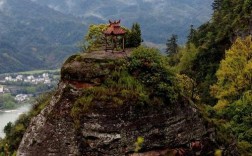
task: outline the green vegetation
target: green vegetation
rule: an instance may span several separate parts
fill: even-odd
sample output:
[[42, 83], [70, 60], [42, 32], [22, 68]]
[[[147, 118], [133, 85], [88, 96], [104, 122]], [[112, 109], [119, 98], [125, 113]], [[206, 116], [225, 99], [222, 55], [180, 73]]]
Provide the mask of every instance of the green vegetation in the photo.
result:
[[225, 57], [226, 58], [221, 61], [220, 66], [216, 74], [217, 78], [217, 83], [211, 87], [212, 94], [218, 99], [218, 104], [214, 107], [217, 109], [222, 109], [226, 108], [229, 104], [241, 99], [244, 98], [244, 100], [249, 97], [252, 90], [251, 83], [252, 85], [252, 45], [251, 36], [243, 40], [240, 38], [237, 39], [232, 46], [228, 51], [226, 51]]
[[173, 34], [170, 39], [167, 40], [166, 46], [167, 48], [166, 47], [166, 52], [168, 55], [172, 55], [178, 53], [178, 42], [177, 44], [178, 40], [177, 42], [178, 38], [177, 35], [175, 35]]
[[151, 88], [150, 90], [150, 94], [161, 98], [166, 102], [175, 102], [178, 97], [178, 93], [176, 90], [176, 85], [174, 84], [175, 74], [171, 71], [166, 57], [162, 56], [158, 50], [150, 48], [149, 48], [140, 47], [133, 51], [133, 52], [130, 58], [129, 59], [129, 72], [135, 77], [144, 85], [149, 88]]
[[183, 46], [178, 47], [178, 52], [171, 55], [169, 53], [168, 56], [167, 61], [170, 66], [171, 70], [175, 71], [177, 74], [176, 79], [177, 83], [176, 83], [179, 87], [181, 91], [181, 92], [185, 97], [189, 98], [195, 102], [200, 100], [201, 98], [198, 87], [198, 85], [195, 79], [195, 72], [193, 66], [193, 64], [196, 58], [199, 51], [194, 44], [190, 43], [186, 44], [188, 45], [181, 47]]
[[172, 69], [180, 74], [177, 78], [180, 88], [185, 88], [183, 93], [186, 97], [190, 97], [198, 106], [208, 120], [216, 124], [218, 138], [216, 139], [224, 145], [229, 144], [233, 144], [237, 139], [239, 151], [243, 155], [252, 155], [252, 132], [251, 134], [252, 120], [251, 116], [252, 110], [251, 104], [252, 102], [252, 94], [251, 87], [252, 81], [251, 77], [252, 69], [251, 61], [252, 51], [252, 43], [250, 34], [252, 22], [251, 21], [252, 0], [215, 0], [213, 4], [214, 13], [211, 21], [204, 24], [197, 29], [191, 28], [187, 44], [183, 47], [179, 47], [178, 53], [168, 56], [168, 62], [172, 67]]
[[209, 86], [213, 85], [217, 80], [215, 73], [218, 70], [220, 61], [224, 58], [225, 50], [230, 48], [236, 37], [237, 36], [245, 36], [249, 34], [251, 14], [251, 0], [229, 0], [231, 1], [223, 0], [216, 0], [213, 5], [214, 13], [212, 19], [208, 22], [199, 27], [197, 30], [193, 31], [189, 41], [195, 45], [199, 52], [197, 54], [192, 64], [193, 73], [190, 74], [193, 75], [193, 79], [197, 82], [197, 86], [200, 92], [202, 98], [202, 102], [208, 104], [215, 105], [217, 100], [210, 95], [210, 91]]
[[[93, 24], [91, 25], [90, 25], [87, 33], [85, 37], [84, 36], [84, 41], [82, 41], [79, 45], [80, 48], [82, 52], [90, 52], [98, 50], [104, 49], [105, 41], [105, 37], [103, 33], [107, 28], [109, 26], [106, 24]], [[132, 26], [131, 30], [128, 29], [124, 27], [121, 28], [126, 31], [126, 35], [125, 40], [126, 40], [125, 45], [127, 48], [136, 47], [140, 46], [142, 41], [141, 35], [141, 31], [140, 26], [138, 23], [134, 23]], [[112, 44], [112, 37], [108, 37], [107, 42], [111, 44]], [[118, 37], [119, 40], [123, 39], [119, 37]]]
[[0, 94], [0, 109], [11, 109], [16, 107], [16, 101], [15, 101], [13, 96], [10, 94]]
[[126, 41], [126, 47], [130, 48], [131, 47], [136, 47], [140, 46], [142, 41], [143, 41], [141, 35], [142, 35], [140, 25], [137, 23], [133, 23], [131, 30], [127, 32]]
[[37, 95], [44, 92], [52, 90], [55, 86], [55, 84], [53, 85], [49, 85], [51, 86], [44, 84], [40, 84], [38, 85], [30, 85], [22, 87], [17, 93], [28, 94], [33, 94]]
[[101, 84], [101, 86], [85, 89], [82, 92], [82, 96], [76, 100], [72, 109], [71, 115], [75, 120], [78, 128], [78, 123], [82, 116], [91, 109], [96, 107], [96, 104], [103, 105], [104, 109], [105, 108], [117, 107], [123, 105], [133, 105], [138, 107], [145, 106], [170, 105], [177, 103], [180, 95], [181, 95], [179, 86], [175, 84], [175, 75], [169, 68], [166, 57], [161, 55], [161, 54], [158, 50], [144, 47], [139, 47], [133, 51], [131, 55], [128, 59], [114, 60], [107, 63], [107, 67], [108, 65], [110, 70], [106, 75], [105, 82]]
[[[103, 33], [107, 28], [109, 26], [106, 24], [92, 24], [94, 25], [90, 25], [87, 33], [85, 37], [84, 36], [84, 41], [79, 45], [81, 49], [82, 52], [89, 52], [99, 50], [104, 49], [105, 41], [105, 37]], [[130, 33], [130, 30], [124, 27], [122, 27], [126, 32]], [[108, 37], [107, 42], [112, 42], [112, 37]]]
[[3, 21], [1, 28], [2, 35], [0, 39], [0, 73], [5, 73], [39, 69], [53, 69], [59, 67], [64, 59], [78, 50], [76, 44], [82, 37], [86, 29], [86, 27], [79, 19], [72, 16], [67, 16], [59, 13], [49, 8], [38, 5], [30, 1], [22, 0], [18, 1], [9, 1], [5, 3], [10, 9], [4, 9], [0, 14], [0, 20]]
[[217, 113], [217, 118], [222, 120], [222, 126], [229, 132], [235, 135], [239, 142], [243, 151], [248, 151], [246, 152], [252, 153], [252, 119], [251, 115], [252, 109], [252, 86], [251, 88], [252, 80], [252, 43], [251, 36], [243, 40], [239, 38], [235, 41], [230, 49], [226, 53], [226, 57], [221, 62], [220, 67], [217, 72], [217, 77], [218, 81], [211, 88], [212, 94], [218, 99], [218, 103], [214, 107]]
[[7, 153], [10, 155], [16, 155], [16, 150], [17, 150], [19, 145], [26, 130], [29, 125], [31, 118], [39, 114], [42, 109], [46, 107], [49, 103], [53, 92], [50, 93], [46, 93], [37, 98], [35, 103], [31, 111], [26, 114], [24, 114], [20, 115], [19, 119], [13, 123], [9, 123], [5, 126], [4, 131], [6, 135], [7, 136], [3, 139], [1, 140], [0, 138], [0, 156], [4, 155]]
[[[205, 1], [197, 0], [192, 3], [186, 0], [180, 1], [174, 1], [173, 5], [165, 1], [157, 2], [163, 6], [160, 11], [165, 11], [163, 15], [156, 11], [156, 7], [152, 2], [144, 3], [137, 1], [133, 4], [129, 2], [125, 3], [117, 0], [116, 3], [110, 0], [109, 2], [101, 1], [97, 3], [90, 1], [85, 2], [81, 0], [72, 1], [73, 5], [69, 6], [65, 1], [59, 0], [49, 1], [51, 0], [38, 0], [34, 1], [21, 0], [17, 1], [7, 1], [6, 4], [9, 8], [3, 9], [0, 15], [0, 20], [3, 21], [1, 28], [2, 36], [0, 40], [0, 73], [13, 72], [29, 70], [59, 67], [64, 60], [70, 55], [74, 53], [79, 49], [74, 45], [79, 42], [87, 31], [88, 27], [87, 23], [105, 23], [104, 19], [109, 19], [117, 17], [135, 17], [122, 19], [127, 24], [136, 21], [145, 25], [143, 28], [145, 40], [156, 43], [163, 43], [166, 36], [171, 30], [180, 36], [183, 36], [184, 43], [186, 29], [184, 25], [193, 21], [197, 25], [208, 19], [210, 14], [209, 1]], [[93, 11], [92, 8], [97, 8], [98, 17], [89, 13]], [[187, 14], [183, 14], [184, 8], [193, 19], [189, 18]], [[171, 15], [174, 20], [171, 23], [170, 16], [165, 15]], [[204, 16], [194, 16], [200, 13]], [[197, 8], [204, 8], [203, 12]]]
[[144, 142], [144, 138], [142, 137], [138, 137], [135, 143], [135, 151], [136, 153], [140, 151]]
[[[101, 65], [106, 71], [102, 71], [104, 82], [91, 88], [83, 89], [81, 93], [82, 96], [74, 101], [71, 113], [77, 127], [84, 114], [100, 105], [103, 109], [125, 105], [153, 107], [157, 106], [168, 106], [173, 105], [186, 99], [197, 106], [201, 110], [203, 115], [209, 122], [216, 125], [216, 141], [224, 146], [237, 143], [241, 155], [252, 155], [252, 104], [252, 37], [249, 35], [251, 30], [251, 20], [252, 0], [214, 0], [213, 7], [214, 12], [212, 20], [195, 29], [191, 26], [187, 44], [179, 47], [177, 44], [177, 38], [174, 34], [167, 42], [167, 48], [168, 56], [162, 56], [158, 50], [139, 46], [142, 40], [140, 26], [137, 24], [133, 24], [132, 29], [128, 31], [128, 41], [127, 45], [130, 47], [137, 47], [127, 59], [110, 60], [106, 60], [100, 65], [95, 65], [90, 67], [92, 76], [101, 71]], [[12, 153], [16, 150], [17, 146], [30, 118], [38, 114], [40, 110], [46, 106], [49, 98], [47, 98], [33, 109], [27, 116], [22, 116], [14, 125], [8, 124], [5, 128], [7, 137], [1, 141], [0, 145], [3, 152], [6, 148]], [[88, 34], [85, 38], [87, 42], [81, 47], [85, 50], [95, 50], [103, 46], [102, 32], [106, 27], [106, 25], [91, 25]], [[84, 61], [81, 55], [74, 55], [68, 59], [65, 63], [76, 61]], [[138, 139], [136, 145], [136, 152], [140, 149], [143, 139]], [[68, 73], [71, 68], [62, 70], [62, 74]], [[215, 155], [222, 155], [221, 151], [217, 150]]]
[[96, 25], [92, 24], [94, 25], [90, 25], [87, 33], [84, 39], [84, 43], [80, 43], [81, 51], [84, 52], [88, 52], [98, 50], [102, 48], [105, 42], [105, 38], [103, 32], [104, 31], [105, 31], [108, 26], [107, 24], [102, 24]]

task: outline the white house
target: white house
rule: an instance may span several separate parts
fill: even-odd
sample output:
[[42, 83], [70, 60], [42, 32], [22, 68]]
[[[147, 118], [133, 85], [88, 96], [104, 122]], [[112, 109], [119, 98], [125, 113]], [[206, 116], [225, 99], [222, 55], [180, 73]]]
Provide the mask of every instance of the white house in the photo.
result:
[[47, 73], [43, 73], [42, 77], [43, 75], [43, 78], [49, 78], [49, 74]]
[[18, 94], [17, 96], [16, 94], [15, 100], [19, 102], [23, 102], [24, 101], [29, 100], [29, 95], [25, 94]]
[[12, 77], [10, 76], [8, 76], [4, 78], [6, 79], [4, 80], [8, 81], [12, 81]]
[[4, 87], [2, 86], [0, 86], [0, 93], [4, 93]]
[[17, 81], [22, 81], [23, 79], [23, 75], [18, 75], [16, 78]]
[[44, 82], [44, 84], [50, 84], [51, 82], [51, 80], [49, 79], [45, 79]]
[[28, 80], [32, 80], [36, 78], [32, 75], [28, 76], [27, 77]]

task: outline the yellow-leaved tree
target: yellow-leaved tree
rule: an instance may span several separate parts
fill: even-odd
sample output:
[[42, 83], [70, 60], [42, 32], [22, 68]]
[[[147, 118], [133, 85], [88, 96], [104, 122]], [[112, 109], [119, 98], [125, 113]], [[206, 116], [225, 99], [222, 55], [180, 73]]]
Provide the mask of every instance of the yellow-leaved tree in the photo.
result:
[[100, 49], [103, 45], [104, 43], [105, 45], [105, 38], [103, 32], [104, 31], [107, 29], [108, 25], [106, 24], [93, 24], [91, 25], [90, 25], [87, 33], [84, 39], [84, 43], [81, 44], [82, 48], [82, 51], [92, 51]]
[[218, 103], [215, 105], [215, 109], [222, 109], [226, 107], [230, 104], [238, 100], [243, 98], [248, 93], [252, 91], [252, 40], [251, 36], [250, 36], [243, 39], [239, 38], [235, 41], [230, 49], [226, 51], [225, 58], [225, 59], [221, 61], [220, 66], [216, 74], [218, 79], [216, 84], [212, 86], [211, 87], [211, 91], [212, 95], [218, 99]]

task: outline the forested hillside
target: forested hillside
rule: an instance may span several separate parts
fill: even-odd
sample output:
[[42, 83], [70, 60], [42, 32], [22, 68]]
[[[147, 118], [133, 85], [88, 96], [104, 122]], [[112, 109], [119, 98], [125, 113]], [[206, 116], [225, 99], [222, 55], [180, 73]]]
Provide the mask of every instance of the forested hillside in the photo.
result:
[[[216, 76], [215, 74], [219, 66], [220, 61], [225, 57], [225, 51], [229, 49], [236, 39], [238, 37], [245, 37], [251, 34], [252, 30], [251, 11], [251, 1], [243, 0], [223, 1], [225, 0], [215, 0], [214, 5], [213, 3], [214, 14], [211, 21], [200, 26], [198, 30], [192, 36], [190, 40], [200, 51], [197, 56], [193, 62], [193, 70], [196, 74], [194, 79], [201, 84], [199, 84], [202, 91], [204, 97], [208, 97], [209, 93], [208, 86], [216, 82]], [[206, 98], [206, 102], [210, 99]]]
[[58, 67], [66, 57], [77, 50], [76, 43], [82, 40], [84, 34], [87, 26], [82, 23], [80, 19], [70, 15], [66, 15], [43, 6], [38, 5], [28, 0], [9, 0], [5, 1], [1, 1], [0, 20], [0, 73], [7, 72], [11, 72], [44, 68], [53, 68]]
[[169, 55], [170, 63], [180, 74], [185, 74], [193, 79], [194, 83], [191, 91], [195, 102], [197, 101], [206, 113], [210, 120], [216, 124], [222, 132], [221, 137], [224, 140], [231, 142], [237, 139], [240, 152], [244, 155], [251, 155], [252, 151], [252, 128], [251, 115], [252, 111], [251, 104], [252, 90], [251, 85], [252, 79], [251, 75], [252, 71], [251, 61], [252, 41], [251, 43], [252, 25], [252, 1], [248, 0], [233, 0], [229, 1], [221, 0], [215, 0], [212, 6], [214, 11], [214, 13], [211, 20], [201, 26], [197, 29], [191, 29], [191, 30], [186, 47], [180, 47], [179, 52], [175, 53]]

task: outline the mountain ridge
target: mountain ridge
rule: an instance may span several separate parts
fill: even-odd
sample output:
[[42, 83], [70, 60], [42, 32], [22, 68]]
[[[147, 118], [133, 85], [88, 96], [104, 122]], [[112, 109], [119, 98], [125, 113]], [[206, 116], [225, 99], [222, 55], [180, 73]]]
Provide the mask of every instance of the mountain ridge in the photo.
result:
[[145, 0], [129, 1], [113, 0], [103, 1], [95, 0], [91, 2], [87, 0], [82, 1], [82, 0], [73, 1], [69, 0], [62, 1], [60, 0], [34, 0], [34, 2], [44, 5], [61, 12], [81, 17], [88, 23], [103, 23], [110, 19], [122, 19], [122, 24], [131, 27], [130, 23], [139, 22], [142, 26], [143, 36], [146, 41], [155, 43], [157, 44], [164, 43], [169, 35], [173, 34], [177, 34], [180, 38], [180, 43], [184, 43], [189, 29], [190, 25], [194, 25], [196, 27], [210, 19], [210, 16], [212, 12], [211, 7], [212, 0], [196, 0], [192, 1], [184, 0], [177, 1], [171, 0], [166, 1], [162, 0]]
[[57, 12], [44, 6], [35, 4], [35, 3], [28, 0], [10, 0], [4, 1], [1, 6], [0, 18], [2, 31], [0, 33], [1, 36], [0, 41], [0, 63], [0, 73], [27, 70], [46, 68], [57, 68], [65, 58], [77, 51], [76, 42], [80, 41], [83, 37], [86, 26], [75, 17], [70, 15], [65, 15], [59, 12]]
[[[120, 0], [98, 1], [64, 1], [54, 0], [50, 1], [32, 0], [1, 0], [0, 7], [0, 73], [23, 71], [26, 70], [59, 68], [60, 66], [67, 57], [79, 50], [77, 45], [83, 38], [90, 24], [99, 23], [107, 23], [109, 19], [121, 19], [123, 25], [130, 28], [132, 23], [139, 22], [141, 25], [143, 37], [145, 44], [158, 47], [164, 47], [166, 40], [171, 33], [177, 33], [184, 42], [191, 23], [202, 23], [210, 17], [210, 0], [198, 1], [189, 1], [185, 0], [181, 1], [159, 1], [155, 3], [147, 0], [129, 1], [125, 2]], [[196, 6], [204, 9], [204, 18], [200, 20], [199, 16], [193, 17], [199, 9]], [[169, 9], [172, 5], [176, 9]], [[67, 9], [70, 5], [72, 9]], [[72, 10], [76, 10], [75, 14]]]

